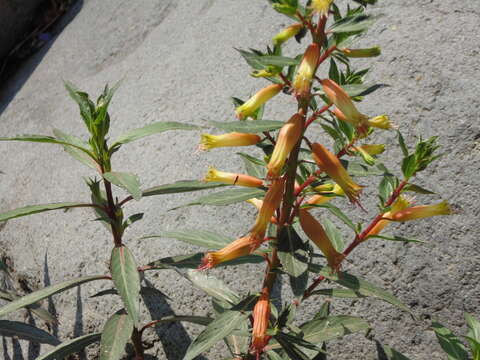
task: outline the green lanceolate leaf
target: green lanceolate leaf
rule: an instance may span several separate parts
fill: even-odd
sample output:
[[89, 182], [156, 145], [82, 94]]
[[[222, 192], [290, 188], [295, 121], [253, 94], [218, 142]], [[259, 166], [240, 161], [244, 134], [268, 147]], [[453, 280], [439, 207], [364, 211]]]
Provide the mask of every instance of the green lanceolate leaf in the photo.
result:
[[437, 322], [433, 322], [432, 327], [442, 348], [448, 355], [448, 360], [467, 360], [468, 356], [467, 352], [464, 346], [460, 340], [454, 335], [452, 331], [445, 327], [441, 324]]
[[[41, 319], [48, 323], [52, 324], [57, 323], [57, 319], [49, 312], [45, 309], [41, 307], [42, 306], [38, 303], [34, 303], [30, 305], [26, 307], [26, 308]], [[21, 298], [19, 295], [2, 291], [0, 291], [0, 298], [9, 301], [14, 301]]]
[[398, 141], [404, 157], [407, 157], [409, 154], [408, 147], [407, 147], [403, 136], [399, 130], [398, 133]]
[[329, 268], [325, 267], [321, 272], [325, 277], [345, 287], [355, 291], [364, 296], [372, 296], [378, 298], [398, 307], [403, 310], [408, 312], [413, 315], [412, 311], [393, 295], [373, 284], [361, 278], [344, 272], [340, 272], [339, 274], [332, 274]]
[[336, 33], [342, 33], [359, 32], [367, 30], [374, 22], [375, 18], [371, 16], [364, 14], [357, 14], [359, 15], [348, 16], [343, 18], [336, 22], [329, 28], [329, 32]]
[[72, 146], [68, 145], [63, 146], [65, 151], [75, 159], [79, 161], [85, 165], [96, 170], [98, 169], [98, 165], [93, 154], [89, 149], [89, 145], [78, 138], [74, 136], [65, 133], [58, 129], [54, 129], [53, 132], [57, 139], [69, 144], [72, 144]]
[[101, 337], [101, 333], [92, 333], [94, 334], [89, 334], [65, 341], [51, 350], [39, 356], [36, 360], [52, 360], [63, 359], [70, 355], [78, 352], [82, 350], [91, 344], [99, 341]]
[[128, 191], [132, 196], [135, 200], [139, 200], [142, 196], [142, 192], [140, 188], [140, 183], [138, 177], [134, 174], [130, 173], [118, 172], [107, 172], [102, 175], [106, 180]]
[[140, 277], [138, 272], [136, 263], [134, 258], [130, 251], [123, 245], [119, 247], [115, 247], [112, 251], [110, 264], [112, 279], [121, 297], [127, 311], [132, 320], [135, 325], [138, 323], [139, 313]]
[[405, 356], [394, 349], [386, 345], [382, 345], [381, 348], [383, 351], [383, 358], [386, 358], [386, 360], [411, 360]]
[[60, 343], [58, 339], [47, 332], [34, 326], [20, 322], [4, 320], [0, 320], [0, 335], [8, 337], [17, 337], [21, 339], [44, 344], [56, 345]]
[[414, 239], [411, 239], [400, 236], [393, 235], [393, 236], [378, 235], [374, 235], [372, 236], [367, 237], [370, 238], [377, 238], [390, 241], [409, 242], [420, 243], [424, 243], [423, 241]]
[[100, 360], [118, 360], [123, 356], [126, 343], [127, 343], [131, 336], [134, 326], [134, 324], [130, 316], [123, 311], [119, 311], [108, 319], [102, 331], [100, 349]]
[[470, 345], [473, 355], [473, 360], [480, 360], [480, 321], [479, 321], [471, 315], [465, 312], [464, 316], [467, 323], [469, 329], [467, 335], [467, 339]]
[[204, 291], [209, 295], [225, 304], [229, 304], [232, 305], [237, 303], [241, 298], [233, 291], [228, 288], [224, 282], [218, 279], [213, 276], [206, 275], [205, 273], [193, 270], [189, 270], [186, 276], [189, 281], [191, 281], [194, 286]]
[[329, 289], [322, 289], [316, 290], [311, 293], [311, 295], [321, 295], [333, 297], [344, 298], [361, 298], [366, 297], [357, 291], [355, 291], [351, 289], [343, 289], [331, 288]]
[[[342, 315], [330, 316], [324, 319], [318, 320], [313, 320], [303, 324], [300, 328], [303, 334], [303, 340], [319, 346], [324, 342], [350, 334], [361, 331], [365, 331], [370, 328], [369, 324], [363, 319], [357, 317]], [[280, 347], [280, 344], [270, 343], [270, 349], [276, 349]], [[308, 349], [302, 349], [308, 354], [312, 350]]]
[[48, 204], [33, 205], [27, 206], [8, 211], [4, 213], [0, 213], [0, 221], [5, 221], [11, 219], [43, 212], [70, 208], [81, 207], [89, 207], [91, 204], [77, 203], [52, 203]]
[[262, 161], [247, 154], [243, 153], [236, 153], [241, 156], [244, 163], [245, 169], [248, 175], [253, 176], [259, 178], [263, 178], [266, 176], [266, 172], [265, 168], [266, 164]]
[[404, 187], [402, 191], [407, 192], [414, 192], [416, 193], [428, 195], [434, 194], [436, 193], [426, 189], [425, 189], [417, 185], [408, 183], [405, 187]]
[[401, 168], [405, 178], [408, 179], [414, 175], [417, 170], [417, 159], [415, 154], [411, 154], [403, 159]]
[[281, 121], [267, 120], [256, 120], [254, 121], [244, 121], [222, 122], [210, 121], [209, 123], [213, 126], [220, 129], [233, 132], [250, 133], [258, 133], [280, 129], [285, 123]]
[[195, 230], [166, 231], [163, 232], [158, 235], [153, 235], [144, 237], [141, 239], [158, 238], [173, 238], [194, 245], [211, 249], [218, 249], [222, 248], [227, 245], [233, 241], [232, 239], [216, 233], [210, 231], [204, 230]]
[[128, 132], [118, 137], [114, 142], [111, 148], [113, 148], [119, 145], [128, 143], [150, 135], [156, 134], [171, 130], [196, 130], [200, 127], [193, 125], [184, 123], [174, 122], [155, 122], [144, 127], [128, 131]]
[[341, 253], [344, 250], [345, 246], [344, 240], [342, 234], [334, 224], [328, 218], [324, 218], [322, 221], [325, 230], [334, 247], [337, 251]]
[[197, 199], [192, 202], [182, 206], [201, 205], [224, 206], [243, 201], [253, 198], [259, 197], [263, 197], [265, 195], [265, 191], [260, 189], [254, 188], [236, 188], [232, 189], [226, 190], [220, 192], [209, 194], [201, 197]]
[[239, 327], [241, 323], [246, 321], [248, 317], [248, 313], [246, 312], [227, 310], [221, 314], [205, 328], [203, 332], [191, 343], [184, 357], [184, 360], [191, 360], [202, 353], [207, 350], [220, 340], [230, 335]]
[[0, 317], [4, 316], [12, 312], [24, 307], [28, 306], [48, 297], [53, 295], [59, 293], [88, 282], [96, 280], [104, 280], [109, 278], [103, 275], [96, 275], [94, 276], [87, 276], [78, 278], [53, 285], [48, 287], [28, 294], [0, 308]]
[[315, 205], [313, 206], [318, 207], [319, 207], [328, 209], [331, 213], [337, 217], [343, 222], [350, 228], [355, 231], [356, 231], [356, 227], [354, 223], [349, 219], [347, 215], [346, 215], [337, 207], [331, 204], [325, 203], [327, 204]]
[[142, 191], [142, 197], [151, 196], [178, 193], [197, 191], [215, 188], [229, 186], [222, 183], [211, 182], [213, 183], [194, 180], [182, 180], [171, 184], [167, 184], [154, 187], [146, 189]]
[[[148, 270], [177, 269], [198, 269], [201, 264], [205, 253], [192, 253], [194, 254], [181, 255], [163, 258], [152, 262], [148, 264]], [[216, 267], [221, 267], [251, 263], [260, 263], [264, 261], [264, 256], [256, 255], [252, 254], [254, 255], [245, 256], [229, 261], [221, 263]]]
[[309, 261], [307, 245], [302, 240], [291, 226], [282, 227], [278, 240], [278, 256], [282, 265], [283, 271], [294, 277], [298, 277], [307, 271]]

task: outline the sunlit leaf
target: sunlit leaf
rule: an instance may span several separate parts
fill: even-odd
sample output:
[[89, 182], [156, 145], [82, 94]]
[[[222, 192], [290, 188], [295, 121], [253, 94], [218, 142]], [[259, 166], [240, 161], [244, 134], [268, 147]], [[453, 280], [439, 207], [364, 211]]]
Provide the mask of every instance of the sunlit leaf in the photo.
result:
[[120, 360], [124, 353], [126, 344], [130, 338], [134, 327], [134, 324], [130, 316], [123, 311], [119, 311], [108, 319], [102, 331], [100, 349], [100, 360]]

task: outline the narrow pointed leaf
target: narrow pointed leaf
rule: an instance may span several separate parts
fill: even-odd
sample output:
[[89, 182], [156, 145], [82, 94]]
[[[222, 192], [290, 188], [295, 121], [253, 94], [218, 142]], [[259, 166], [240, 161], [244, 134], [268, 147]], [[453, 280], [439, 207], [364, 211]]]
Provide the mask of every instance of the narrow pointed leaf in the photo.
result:
[[238, 326], [248, 318], [248, 313], [244, 313], [239, 311], [232, 311], [228, 310], [221, 314], [212, 322], [204, 330], [190, 345], [184, 357], [184, 360], [191, 360], [207, 350], [222, 339], [233, 333], [238, 327]]
[[224, 206], [243, 201], [253, 198], [258, 197], [262, 197], [265, 195], [265, 191], [260, 189], [254, 188], [236, 188], [227, 190], [206, 195], [201, 197], [197, 199], [192, 202], [182, 206], [201, 205]]
[[211, 249], [218, 249], [222, 248], [227, 245], [233, 241], [233, 239], [220, 234], [205, 230], [196, 230], [192, 229], [192, 230], [164, 231], [157, 235], [153, 235], [144, 237], [141, 239], [158, 238], [172, 238], [194, 245]]
[[36, 360], [52, 360], [63, 359], [72, 354], [79, 352], [91, 344], [100, 341], [101, 333], [94, 333], [81, 336], [64, 342], [57, 346], [53, 349], [39, 356]]
[[21, 339], [44, 344], [56, 345], [60, 343], [58, 339], [47, 332], [34, 326], [20, 322], [4, 320], [0, 320], [0, 335], [8, 337], [17, 337]]
[[119, 360], [123, 356], [126, 344], [130, 338], [134, 327], [134, 324], [130, 316], [123, 312], [121, 310], [109, 318], [102, 331], [100, 349], [100, 360]]
[[373, 235], [375, 236], [370, 236], [367, 238], [377, 238], [390, 241], [407, 242], [420, 243], [424, 243], [423, 241], [415, 239], [411, 239], [400, 236], [392, 235], [394, 236], [377, 235]]
[[184, 123], [174, 122], [156, 122], [137, 129], [131, 130], [120, 136], [113, 142], [112, 148], [122, 144], [125, 144], [142, 138], [151, 135], [160, 133], [171, 130], [195, 130], [200, 128], [194, 125]]
[[267, 120], [257, 120], [255, 121], [240, 121], [224, 122], [210, 121], [209, 123], [213, 126], [220, 129], [231, 132], [252, 133], [258, 133], [280, 129], [285, 123], [281, 121]]
[[345, 245], [342, 234], [334, 224], [328, 218], [324, 218], [322, 221], [323, 224], [326, 232], [334, 247], [338, 252], [343, 252]]
[[283, 271], [294, 277], [298, 277], [307, 271], [309, 259], [306, 245], [291, 226], [283, 227], [279, 235], [278, 250], [278, 256], [282, 265]]
[[311, 293], [311, 295], [323, 295], [332, 297], [345, 298], [364, 298], [365, 296], [356, 291], [355, 291], [351, 289], [343, 289], [332, 288], [328, 289], [322, 289], [316, 290]]
[[135, 200], [139, 200], [142, 196], [142, 192], [140, 188], [140, 183], [138, 177], [134, 174], [130, 173], [118, 172], [107, 172], [103, 174], [104, 178], [114, 184], [128, 191], [132, 196]]
[[329, 28], [329, 32], [337, 33], [341, 33], [358, 32], [363, 31], [367, 29], [375, 22], [375, 18], [371, 16], [363, 14], [354, 15], [342, 18], [336, 22]]
[[247, 174], [258, 178], [265, 178], [266, 174], [266, 163], [249, 155], [244, 153], [236, 153], [241, 156], [244, 163]]
[[[45, 309], [41, 307], [42, 306], [38, 303], [34, 303], [30, 305], [26, 307], [26, 308], [41, 319], [47, 322], [52, 324], [57, 323], [57, 319], [49, 312]], [[9, 301], [14, 301], [21, 298], [19, 295], [2, 291], [0, 291], [0, 298]]]
[[232, 305], [237, 303], [240, 299], [237, 293], [228, 288], [226, 284], [222, 281], [213, 276], [209, 276], [203, 272], [196, 270], [191, 270], [186, 275], [187, 279], [191, 281], [194, 286], [202, 290], [211, 296], [225, 304], [229, 304]]
[[434, 194], [436, 193], [426, 189], [414, 184], [407, 184], [403, 189], [404, 192], [413, 192], [421, 194], [425, 194], [430, 195], [430, 194]]
[[96, 280], [104, 280], [109, 278], [103, 275], [96, 275], [94, 276], [88, 276], [82, 277], [67, 281], [47, 287], [43, 289], [30, 293], [0, 308], [0, 317], [4, 316], [23, 307], [28, 306], [41, 300], [53, 295], [67, 290], [85, 283]]
[[135, 260], [128, 248], [124, 246], [116, 247], [112, 250], [110, 265], [111, 269], [112, 279], [121, 297], [127, 311], [132, 320], [135, 325], [138, 323], [139, 313], [140, 278]]
[[185, 180], [183, 181], [178, 181], [174, 183], [162, 185], [146, 189], [142, 191], [142, 196], [151, 196], [178, 193], [197, 191], [215, 188], [229, 186], [222, 183], [211, 182], [213, 183], [194, 180]]
[[48, 204], [32, 205], [19, 208], [2, 213], [0, 213], [0, 222], [15, 218], [34, 214], [48, 211], [79, 207], [89, 207], [91, 204], [77, 203], [69, 202], [67, 203], [52, 203]]
[[[175, 268], [178, 269], [197, 269], [200, 267], [202, 260], [204, 256], [204, 253], [192, 253], [194, 254], [181, 255], [177, 256], [167, 257], [154, 261], [148, 264], [148, 270], [152, 270], [171, 269]], [[264, 257], [259, 255], [252, 254], [248, 256], [244, 256], [233, 260], [221, 263], [216, 267], [224, 267], [228, 266], [245, 264], [250, 263], [260, 263], [264, 261]]]
[[355, 224], [351, 221], [349, 217], [342, 212], [339, 208], [331, 204], [326, 203], [328, 204], [315, 205], [315, 207], [325, 208], [330, 211], [333, 215], [337, 217], [350, 228], [355, 231], [357, 229], [356, 228]]
[[386, 356], [386, 360], [411, 360], [405, 356], [394, 349], [386, 345], [382, 345], [381, 347], [383, 351], [383, 354], [382, 354], [385, 359]]
[[325, 267], [321, 272], [325, 277], [345, 287], [355, 291], [364, 296], [372, 296], [378, 298], [398, 307], [403, 310], [408, 312], [414, 316], [413, 312], [406, 306], [397, 298], [393, 295], [377, 286], [361, 278], [344, 272], [340, 272], [339, 274], [332, 274], [329, 268]]
[[444, 351], [448, 354], [448, 360], [468, 360], [468, 354], [464, 346], [460, 340], [456, 337], [452, 331], [445, 327], [441, 324], [437, 322], [433, 322], [432, 327], [436, 335], [440, 345]]
[[64, 150], [75, 159], [79, 161], [85, 165], [96, 170], [98, 169], [98, 163], [94, 160], [94, 156], [89, 149], [89, 145], [78, 138], [74, 136], [65, 133], [58, 129], [54, 129], [53, 132], [57, 139], [69, 144], [72, 144], [72, 146], [68, 145], [63, 146]]

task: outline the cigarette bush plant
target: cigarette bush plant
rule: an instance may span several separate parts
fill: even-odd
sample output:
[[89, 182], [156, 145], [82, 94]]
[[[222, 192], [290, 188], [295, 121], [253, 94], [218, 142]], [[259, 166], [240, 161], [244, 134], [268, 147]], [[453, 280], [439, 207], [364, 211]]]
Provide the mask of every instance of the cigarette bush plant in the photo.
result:
[[[365, 10], [376, 0], [354, 0], [342, 11], [332, 0], [270, 0], [273, 9], [287, 17], [291, 24], [273, 37], [271, 45], [262, 50], [238, 50], [252, 69], [251, 75], [259, 79], [259, 90], [246, 101], [234, 98], [236, 120], [224, 122], [213, 121], [208, 124], [225, 132], [219, 135], [201, 134], [200, 149], [205, 151], [220, 147], [255, 147], [264, 154], [259, 158], [241, 151], [246, 173], [233, 173], [210, 168], [202, 180], [181, 181], [142, 190], [138, 178], [132, 173], [117, 171], [112, 162], [115, 153], [127, 144], [143, 137], [172, 130], [198, 130], [198, 126], [175, 122], [158, 122], [130, 131], [110, 143], [108, 137], [110, 118], [108, 107], [117, 86], [105, 89], [95, 102], [85, 93], [66, 82], [66, 89], [78, 106], [89, 135], [88, 141], [56, 129], [53, 136], [27, 135], [0, 138], [4, 141], [27, 141], [62, 145], [67, 153], [98, 174], [85, 182], [91, 191], [90, 201], [57, 203], [28, 206], [0, 214], [0, 222], [41, 212], [88, 206], [95, 212], [95, 218], [110, 229], [113, 247], [110, 256], [110, 273], [71, 279], [23, 296], [11, 289], [2, 289], [0, 296], [9, 302], [0, 311], [0, 318], [23, 308], [50, 323], [57, 320], [38, 303], [43, 299], [90, 281], [110, 281], [121, 299], [123, 309], [110, 315], [101, 331], [61, 343], [48, 332], [21, 322], [0, 320], [0, 333], [56, 346], [38, 359], [60, 359], [100, 340], [100, 359], [120, 359], [129, 340], [133, 345], [135, 359], [144, 359], [143, 333], [147, 329], [164, 322], [185, 321], [206, 326], [189, 346], [184, 359], [190, 360], [207, 351], [219, 341], [224, 340], [233, 359], [333, 359], [336, 355], [329, 352], [328, 341], [357, 332], [367, 332], [371, 326], [361, 317], [330, 312], [332, 298], [377, 298], [408, 312], [408, 308], [389, 292], [350, 272], [344, 260], [366, 241], [420, 242], [400, 235], [386, 235], [385, 228], [398, 229], [395, 223], [451, 214], [453, 210], [446, 201], [417, 205], [409, 193], [434, 194], [414, 183], [415, 176], [440, 157], [436, 138], [420, 139], [413, 148], [408, 148], [402, 135], [384, 113], [363, 113], [361, 101], [383, 85], [364, 82], [368, 69], [356, 70], [352, 63], [356, 59], [380, 56], [379, 46], [357, 49], [353, 43], [375, 20]], [[172, 257], [161, 253], [148, 264], [139, 264], [125, 244], [123, 235], [126, 228], [142, 219], [143, 213], [128, 215], [123, 212], [129, 202], [144, 197], [219, 188], [223, 189], [196, 198], [186, 205], [221, 206], [247, 201], [259, 210], [257, 216], [242, 234], [230, 234], [233, 241], [211, 231], [179, 229], [145, 237], [173, 238], [206, 248], [204, 252]], [[142, 271], [175, 270], [212, 298], [214, 318], [188, 314], [158, 319], [141, 319], [139, 308]], [[470, 331], [466, 336], [472, 355], [452, 332], [436, 322], [431, 325], [449, 359], [480, 359], [480, 324], [471, 315], [465, 314]], [[247, 263], [264, 264], [265, 269], [258, 268], [258, 282], [255, 293], [239, 294], [208, 273], [211, 268]], [[380, 161], [386, 145], [372, 143], [371, 134], [390, 130], [397, 138], [402, 155], [397, 164], [385, 165]], [[276, 120], [263, 119], [264, 110], [273, 96], [296, 101], [296, 110]], [[283, 278], [289, 280], [294, 299], [285, 305], [274, 301], [273, 286]], [[362, 196], [378, 197], [378, 214], [369, 220], [362, 206]], [[294, 39], [305, 47], [300, 54], [287, 54], [283, 47]], [[319, 306], [316, 313], [303, 314], [302, 303], [313, 297]], [[386, 345], [380, 349], [386, 359], [408, 359]], [[356, 210], [363, 220], [357, 224], [344, 211]], [[122, 199], [116, 188], [125, 190], [130, 194]], [[310, 320], [300, 323], [297, 319], [298, 313]]]

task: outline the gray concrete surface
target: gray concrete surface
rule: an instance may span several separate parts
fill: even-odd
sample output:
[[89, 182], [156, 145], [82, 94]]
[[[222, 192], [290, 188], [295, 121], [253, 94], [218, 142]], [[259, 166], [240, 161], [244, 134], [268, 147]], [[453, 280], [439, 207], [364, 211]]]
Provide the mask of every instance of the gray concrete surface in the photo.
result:
[[[430, 319], [438, 319], [455, 330], [463, 332], [463, 311], [480, 316], [479, 249], [480, 123], [479, 86], [480, 6], [478, 0], [407, 0], [381, 1], [374, 11], [385, 14], [359, 44], [380, 45], [384, 54], [372, 66], [371, 80], [392, 85], [370, 96], [361, 106], [366, 113], [388, 113], [413, 142], [415, 137], [439, 135], [445, 157], [421, 176], [418, 182], [437, 192], [461, 209], [459, 215], [397, 226], [397, 230], [428, 241], [424, 247], [371, 241], [357, 251], [345, 267], [392, 291], [420, 317], [416, 322], [409, 315], [379, 301], [334, 302], [333, 311], [363, 316], [375, 327], [374, 338], [403, 352], [415, 360], [445, 359], [428, 327]], [[105, 83], [125, 79], [112, 104], [112, 136], [154, 121], [171, 120], [202, 124], [204, 119], [228, 120], [234, 116], [229, 96], [247, 97], [264, 83], [248, 77], [249, 69], [232, 47], [263, 47], [289, 20], [270, 10], [266, 1], [162, 0], [131, 1], [127, 0], [86, 0], [77, 5], [78, 14], [47, 48], [30, 60], [9, 83], [1, 87], [0, 135], [27, 133], [49, 134], [53, 127], [75, 134], [84, 134], [77, 110], [61, 85], [64, 78], [97, 95]], [[16, 273], [26, 277], [32, 289], [81, 275], [107, 272], [111, 241], [107, 233], [86, 209], [64, 213], [48, 213], [9, 221], [0, 232], [0, 248], [13, 260]], [[94, 175], [54, 145], [4, 143], [0, 145], [0, 211], [37, 203], [84, 200], [89, 194], [80, 177]], [[145, 199], [126, 208], [131, 213], [146, 211], [145, 220], [127, 231], [126, 242], [141, 263], [190, 251], [194, 248], [172, 240], [136, 240], [141, 236], [179, 228], [212, 228], [234, 237], [247, 231], [255, 213], [245, 204], [226, 208], [190, 208], [167, 212], [170, 208], [191, 198], [189, 194]], [[161, 135], [133, 143], [119, 152], [114, 162], [115, 169], [137, 173], [146, 187], [178, 180], [201, 178], [209, 164], [232, 171], [240, 169], [240, 161], [224, 150], [197, 155], [198, 134], [181, 132]], [[45, 304], [59, 316], [60, 325], [52, 330], [62, 339], [101, 329], [106, 315], [121, 307], [118, 297], [88, 298], [98, 290], [109, 286], [97, 282], [55, 297]], [[146, 300], [141, 308], [144, 321], [174, 312], [178, 314], [211, 314], [208, 298], [173, 272], [166, 271], [147, 275], [148, 281], [171, 298], [158, 301]], [[147, 353], [158, 359], [180, 360], [190, 339], [201, 329], [187, 324], [161, 327], [147, 334], [152, 347]], [[358, 334], [333, 343], [329, 348], [336, 359], [376, 359], [375, 343]], [[238, 291], [258, 290], [259, 273], [253, 265], [213, 272]], [[2, 346], [4, 359], [31, 359], [47, 349], [5, 339]], [[294, 100], [284, 97], [273, 100], [267, 118], [287, 119], [295, 107]], [[224, 359], [226, 351], [221, 345], [205, 356], [210, 359]], [[322, 300], [312, 298], [304, 307], [305, 313], [315, 311]], [[395, 134], [383, 133], [377, 138], [393, 146]], [[370, 210], [366, 218], [374, 215], [375, 205], [366, 198], [365, 204]], [[399, 154], [395, 149], [383, 158], [387, 164]], [[86, 356], [95, 359], [95, 347]]]
[[29, 23], [35, 10], [41, 2], [41, 0], [0, 0], [0, 59], [7, 55], [14, 45], [20, 39]]

